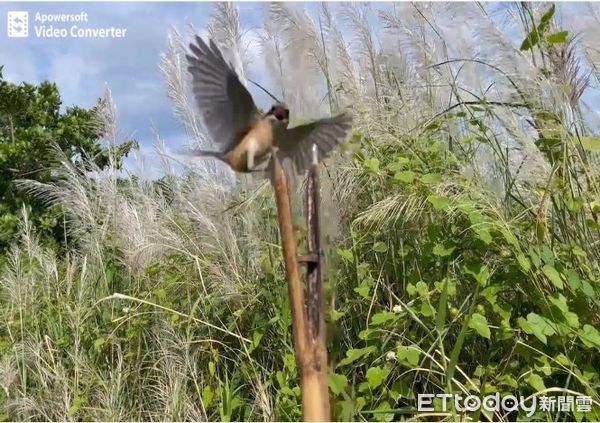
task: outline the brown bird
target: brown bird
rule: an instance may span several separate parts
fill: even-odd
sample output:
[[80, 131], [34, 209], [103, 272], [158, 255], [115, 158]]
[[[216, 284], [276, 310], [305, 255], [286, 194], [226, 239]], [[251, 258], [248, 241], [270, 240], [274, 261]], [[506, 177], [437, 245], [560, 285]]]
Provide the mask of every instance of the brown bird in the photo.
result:
[[289, 119], [289, 110], [284, 103], [276, 103], [265, 115], [259, 112], [249, 92], [240, 81], [232, 65], [226, 62], [220, 50], [211, 39], [208, 45], [197, 35], [194, 43], [190, 44], [191, 54], [186, 55], [189, 64], [188, 69], [192, 76], [193, 93], [198, 105], [204, 126], [213, 142], [223, 149], [219, 151], [191, 150], [190, 154], [201, 157], [213, 157], [226, 163], [236, 172], [252, 172], [260, 164], [265, 162], [270, 155], [272, 147], [276, 147], [284, 158], [290, 158], [297, 173], [302, 173], [310, 166], [312, 159], [312, 146], [317, 145], [319, 159], [324, 159], [344, 140], [352, 125], [352, 117], [345, 113], [288, 129]]

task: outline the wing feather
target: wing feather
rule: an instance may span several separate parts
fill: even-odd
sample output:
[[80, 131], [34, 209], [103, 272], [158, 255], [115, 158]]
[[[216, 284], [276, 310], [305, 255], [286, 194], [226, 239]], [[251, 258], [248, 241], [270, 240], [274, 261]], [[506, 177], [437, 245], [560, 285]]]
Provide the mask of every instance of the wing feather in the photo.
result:
[[280, 144], [279, 147], [283, 154], [291, 159], [294, 165], [296, 172], [300, 174], [307, 170], [310, 166], [312, 161], [312, 146], [316, 144], [318, 151], [318, 155], [319, 161], [323, 160], [328, 157], [337, 146], [344, 141], [352, 126], [352, 116], [346, 112], [331, 118], [321, 119], [308, 124], [295, 127], [286, 131], [285, 138]]
[[211, 39], [208, 46], [199, 36], [195, 36], [195, 43], [190, 43], [190, 54], [185, 55], [188, 61], [188, 69], [192, 76], [192, 91], [198, 106], [204, 126], [213, 142], [225, 151], [231, 150], [240, 139], [240, 135], [247, 131], [260, 117], [258, 110], [249, 92], [240, 81], [233, 67], [226, 62], [221, 52]]

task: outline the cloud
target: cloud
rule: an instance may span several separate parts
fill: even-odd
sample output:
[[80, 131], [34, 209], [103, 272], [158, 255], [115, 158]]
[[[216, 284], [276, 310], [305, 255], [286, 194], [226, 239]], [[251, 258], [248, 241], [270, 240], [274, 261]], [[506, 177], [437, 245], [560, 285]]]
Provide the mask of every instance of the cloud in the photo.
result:
[[69, 53], [58, 55], [50, 62], [46, 72], [47, 79], [57, 84], [60, 88], [64, 102], [69, 104], [88, 105], [93, 98], [98, 97], [96, 84], [89, 84], [90, 81], [96, 81], [98, 74], [98, 68], [78, 55]]
[[[2, 3], [0, 7], [0, 20], [6, 22], [6, 13], [10, 10], [28, 10], [30, 15], [30, 37], [25, 39], [8, 38], [5, 29], [0, 33], [0, 56], [5, 67], [4, 74], [6, 79], [16, 83], [24, 81], [36, 83], [45, 80], [53, 81], [59, 86], [64, 106], [79, 105], [85, 107], [92, 107], [102, 95], [107, 86], [111, 89], [114, 101], [117, 107], [117, 118], [123, 134], [129, 135], [134, 133], [142, 145], [152, 145], [151, 123], [169, 137], [181, 133], [181, 129], [173, 117], [163, 80], [158, 67], [161, 52], [166, 48], [167, 33], [169, 26], [184, 27], [193, 15], [197, 27], [205, 26], [208, 5], [174, 4], [111, 3], [110, 5], [93, 3]], [[127, 37], [120, 39], [44, 39], [34, 37], [35, 13], [76, 13], [87, 12], [89, 19], [81, 27], [127, 27]], [[71, 24], [54, 24], [58, 27], [67, 27]]]
[[[210, 3], [87, 3], [82, 2], [48, 3], [13, 3], [0, 3], [0, 65], [4, 65], [4, 78], [17, 84], [23, 81], [35, 83], [47, 80], [57, 83], [65, 107], [73, 106], [92, 107], [103, 94], [106, 88], [110, 88], [117, 112], [117, 120], [121, 135], [125, 138], [133, 135], [141, 143], [143, 155], [152, 150], [154, 126], [168, 147], [175, 149], [187, 141], [185, 131], [175, 118], [166, 91], [166, 85], [159, 69], [161, 54], [166, 50], [168, 30], [173, 26], [188, 37], [191, 24], [201, 32], [205, 30], [210, 12]], [[88, 22], [77, 24], [81, 27], [127, 27], [127, 37], [118, 39], [47, 39], [34, 37], [35, 12], [50, 14], [64, 13], [71, 14], [88, 13]], [[30, 38], [7, 38], [6, 15], [10, 10], [28, 10], [30, 17]], [[243, 29], [256, 29], [262, 25], [262, 12], [264, 5], [256, 3], [243, 3], [236, 5], [240, 8]], [[269, 82], [264, 62], [258, 55], [256, 45], [250, 44], [251, 61], [247, 76], [269, 87]], [[268, 107], [273, 101], [254, 86], [248, 86], [260, 107]], [[55, 23], [56, 27], [68, 27], [72, 24]], [[249, 31], [243, 41], [251, 41], [252, 35]]]

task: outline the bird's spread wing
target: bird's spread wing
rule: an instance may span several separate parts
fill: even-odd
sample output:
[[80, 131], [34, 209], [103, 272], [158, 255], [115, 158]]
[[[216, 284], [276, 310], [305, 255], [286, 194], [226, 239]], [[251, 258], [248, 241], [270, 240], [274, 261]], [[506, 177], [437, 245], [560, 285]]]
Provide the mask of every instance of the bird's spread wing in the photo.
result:
[[286, 131], [285, 137], [279, 144], [279, 148], [284, 155], [292, 160], [297, 173], [302, 173], [309, 168], [312, 161], [312, 148], [313, 144], [317, 146], [319, 161], [325, 159], [339, 144], [343, 142], [352, 126], [352, 116], [346, 112], [334, 117], [322, 119], [316, 121], [308, 124], [295, 127]]
[[225, 61], [222, 54], [214, 42], [210, 40], [208, 46], [199, 36], [195, 37], [196, 44], [190, 43], [191, 54], [186, 55], [189, 64], [188, 69], [192, 76], [193, 93], [198, 105], [204, 126], [213, 142], [227, 151], [231, 149], [244, 133], [259, 119], [260, 115], [250, 94], [241, 82], [232, 66]]

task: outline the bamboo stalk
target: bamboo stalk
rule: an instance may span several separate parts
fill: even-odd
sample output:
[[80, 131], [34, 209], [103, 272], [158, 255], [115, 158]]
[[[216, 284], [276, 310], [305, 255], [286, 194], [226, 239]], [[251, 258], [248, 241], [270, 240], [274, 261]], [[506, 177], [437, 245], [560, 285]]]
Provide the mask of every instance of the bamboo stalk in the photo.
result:
[[319, 211], [320, 195], [318, 156], [316, 145], [313, 145], [313, 160], [309, 172], [306, 196], [307, 200], [307, 215], [308, 241], [309, 255], [315, 259], [307, 262], [307, 281], [309, 346], [313, 360], [313, 364], [320, 385], [322, 411], [329, 419], [331, 415], [328, 391], [328, 360], [327, 356], [323, 290], [321, 266], [321, 240]]
[[303, 421], [330, 421], [330, 413], [327, 376], [327, 352], [325, 346], [324, 330], [319, 331], [320, 336], [316, 339], [311, 336], [304, 299], [304, 293], [298, 268], [297, 248], [292, 225], [292, 216], [286, 178], [278, 156], [275, 152], [272, 156], [272, 175], [271, 182], [274, 188], [278, 213], [278, 219], [288, 286], [289, 298], [293, 324], [293, 338], [301, 389]]

